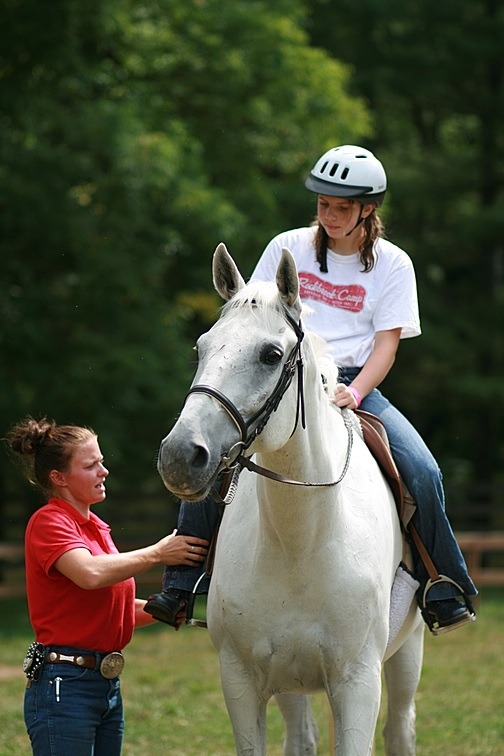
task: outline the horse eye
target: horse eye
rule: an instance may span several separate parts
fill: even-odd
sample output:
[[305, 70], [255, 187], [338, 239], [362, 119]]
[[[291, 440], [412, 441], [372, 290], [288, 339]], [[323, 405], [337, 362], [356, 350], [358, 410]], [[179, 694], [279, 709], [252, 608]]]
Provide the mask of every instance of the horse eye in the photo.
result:
[[276, 364], [282, 359], [283, 355], [283, 351], [278, 347], [273, 347], [269, 346], [264, 348], [261, 354], [261, 361], [267, 364], [272, 365]]

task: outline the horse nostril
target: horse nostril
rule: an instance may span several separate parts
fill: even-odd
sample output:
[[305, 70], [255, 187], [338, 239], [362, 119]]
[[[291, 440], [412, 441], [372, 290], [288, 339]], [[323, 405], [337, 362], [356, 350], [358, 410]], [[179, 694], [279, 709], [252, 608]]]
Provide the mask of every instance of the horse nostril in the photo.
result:
[[206, 468], [209, 462], [209, 454], [208, 449], [202, 446], [196, 446], [196, 449], [192, 459], [191, 466], [191, 470], [201, 470]]

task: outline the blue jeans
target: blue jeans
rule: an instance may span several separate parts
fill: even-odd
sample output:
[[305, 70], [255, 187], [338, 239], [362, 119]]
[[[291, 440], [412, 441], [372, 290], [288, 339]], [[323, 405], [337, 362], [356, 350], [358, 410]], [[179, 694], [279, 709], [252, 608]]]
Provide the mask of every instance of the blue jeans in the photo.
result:
[[[26, 689], [24, 703], [24, 717], [34, 756], [120, 756], [124, 731], [124, 717], [119, 678], [111, 680], [105, 679], [98, 670], [80, 668], [67, 663], [46, 663], [39, 679], [31, 682], [30, 687]], [[69, 647], [57, 647], [64, 654], [75, 654], [82, 650]]]
[[[377, 416], [385, 426], [393, 456], [402, 479], [417, 503], [417, 508], [412, 520], [431, 558], [439, 573], [454, 580], [468, 596], [476, 595], [477, 591], [468, 573], [464, 558], [456, 540], [445, 511], [445, 499], [441, 472], [432, 454], [414, 427], [389, 401], [377, 388], [362, 400], [361, 408]], [[414, 575], [421, 585], [417, 595], [421, 598], [428, 579], [427, 571], [413, 543]], [[454, 587], [445, 583], [434, 586], [427, 594], [428, 601], [454, 596], [459, 593]], [[340, 369], [340, 381], [348, 385], [359, 372], [358, 368]]]
[[[445, 512], [445, 499], [441, 472], [434, 458], [419, 434], [411, 424], [382, 394], [378, 389], [374, 389], [362, 402], [361, 408], [377, 416], [385, 426], [395, 462], [405, 484], [417, 503], [417, 507], [413, 522], [425, 546], [439, 573], [455, 581], [468, 596], [476, 595], [477, 591], [467, 571], [465, 561]], [[181, 502], [177, 530], [182, 534], [209, 538], [214, 529], [209, 529], [209, 523], [217, 521], [217, 508], [210, 496], [197, 504]], [[201, 568], [188, 568], [179, 567], [165, 570], [163, 587], [191, 590], [201, 572]], [[421, 599], [429, 576], [416, 549], [412, 543], [414, 575], [421, 585], [417, 595]], [[427, 599], [431, 600], [452, 597], [460, 593], [448, 583], [436, 584], [428, 593]], [[358, 368], [340, 369], [340, 381], [348, 385], [359, 372]]]

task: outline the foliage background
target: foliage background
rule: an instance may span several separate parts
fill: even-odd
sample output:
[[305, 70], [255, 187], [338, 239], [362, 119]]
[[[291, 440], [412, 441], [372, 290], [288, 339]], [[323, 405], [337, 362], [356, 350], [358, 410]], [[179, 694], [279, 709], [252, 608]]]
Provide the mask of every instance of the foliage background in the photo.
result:
[[[503, 112], [504, 8], [497, 0], [426, 0], [414, 4], [388, 0], [278, 0], [275, 4], [260, 0], [155, 0], [51, 0], [0, 0], [0, 246], [0, 435], [25, 414], [90, 425], [97, 429], [111, 474], [107, 519], [117, 524], [131, 518], [126, 504], [135, 500], [139, 519], [168, 506], [153, 464], [159, 440], [171, 426], [191, 378], [193, 340], [214, 321], [219, 303], [210, 283], [210, 259], [216, 244], [223, 239], [247, 276], [272, 234], [310, 221], [315, 207], [303, 186], [304, 176], [323, 150], [340, 143], [360, 143], [375, 151], [388, 169], [390, 188], [384, 210], [389, 237], [413, 256], [418, 278], [424, 337], [404, 343], [385, 390], [416, 424], [438, 458], [454, 501], [449, 512], [459, 527], [502, 527], [504, 384]], [[1, 537], [15, 537], [38, 498], [31, 494], [5, 453], [0, 458]]]

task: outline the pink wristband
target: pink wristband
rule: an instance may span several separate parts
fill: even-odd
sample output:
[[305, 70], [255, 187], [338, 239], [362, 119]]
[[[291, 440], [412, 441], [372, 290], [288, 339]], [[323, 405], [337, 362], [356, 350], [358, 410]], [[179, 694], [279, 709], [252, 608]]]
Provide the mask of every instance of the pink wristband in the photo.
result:
[[362, 398], [358, 390], [353, 386], [348, 386], [348, 388], [354, 396], [355, 399], [357, 404], [357, 408], [361, 405], [362, 399]]

